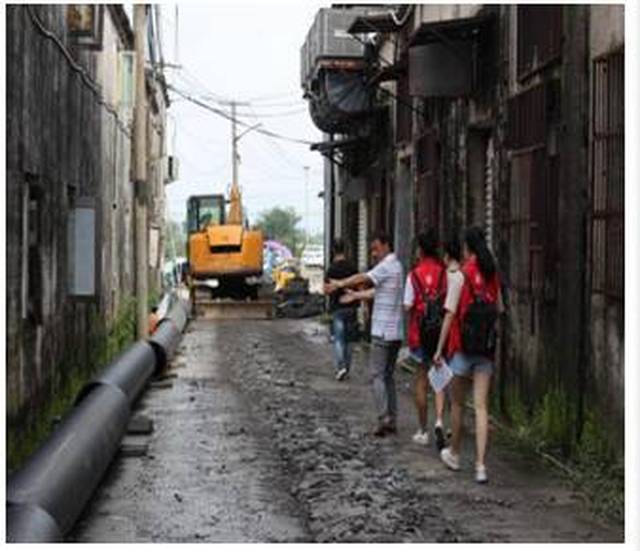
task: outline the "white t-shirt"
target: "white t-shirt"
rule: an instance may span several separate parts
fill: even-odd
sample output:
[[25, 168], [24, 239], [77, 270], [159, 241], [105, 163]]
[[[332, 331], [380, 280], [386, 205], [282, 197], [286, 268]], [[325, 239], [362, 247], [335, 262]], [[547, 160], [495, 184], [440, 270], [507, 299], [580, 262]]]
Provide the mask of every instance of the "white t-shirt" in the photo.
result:
[[394, 253], [389, 253], [367, 274], [375, 286], [375, 290], [373, 310], [371, 321], [371, 335], [387, 341], [403, 340], [403, 318], [402, 295], [403, 269], [401, 264]]
[[462, 272], [459, 268], [452, 270], [448, 268], [447, 271], [447, 292], [444, 305], [445, 310], [452, 313], [456, 313], [459, 303], [464, 282], [464, 276]]
[[413, 306], [415, 300], [415, 296], [414, 287], [411, 276], [411, 272], [407, 276], [405, 284], [404, 295], [403, 302], [404, 306], [409, 307]]

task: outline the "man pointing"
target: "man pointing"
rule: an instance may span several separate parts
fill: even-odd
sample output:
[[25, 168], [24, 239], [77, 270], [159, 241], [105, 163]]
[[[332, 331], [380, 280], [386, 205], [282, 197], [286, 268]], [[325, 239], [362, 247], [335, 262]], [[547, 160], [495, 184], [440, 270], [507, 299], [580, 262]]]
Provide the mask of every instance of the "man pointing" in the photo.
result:
[[372, 287], [363, 291], [347, 291], [340, 300], [345, 304], [357, 300], [374, 299], [371, 328], [371, 350], [369, 363], [372, 381], [374, 399], [378, 416], [378, 424], [373, 434], [380, 437], [396, 432], [397, 402], [394, 374], [395, 365], [403, 336], [403, 267], [391, 249], [390, 239], [384, 232], [377, 232], [371, 242], [371, 255], [377, 263], [373, 269], [365, 273], [359, 273], [341, 280], [331, 280], [325, 286], [325, 293], [331, 293], [338, 289], [350, 289], [364, 285]]

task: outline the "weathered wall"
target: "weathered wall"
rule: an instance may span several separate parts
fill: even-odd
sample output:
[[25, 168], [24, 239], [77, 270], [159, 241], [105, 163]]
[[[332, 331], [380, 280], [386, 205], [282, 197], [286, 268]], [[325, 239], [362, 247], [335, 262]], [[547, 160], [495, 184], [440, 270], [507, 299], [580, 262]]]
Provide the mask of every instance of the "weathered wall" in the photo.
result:
[[[7, 416], [9, 428], [15, 430], [28, 425], [37, 411], [78, 371], [94, 368], [95, 335], [104, 331], [121, 301], [132, 294], [131, 213], [131, 192], [129, 180], [130, 135], [99, 102], [98, 97], [72, 68], [58, 47], [37, 30], [25, 6], [7, 6], [7, 328]], [[98, 201], [101, 276], [98, 300], [87, 302], [75, 300], [67, 294], [68, 262], [67, 218], [75, 200], [91, 196]], [[31, 6], [44, 25], [74, 51], [74, 57], [94, 79], [99, 79], [96, 60], [99, 54], [72, 48], [66, 31], [65, 5]], [[112, 52], [117, 35], [111, 29], [108, 13], [105, 9], [106, 48]], [[35, 210], [29, 212], [28, 193], [34, 201]], [[30, 224], [34, 239], [27, 243]]]
[[[607, 429], [621, 442], [624, 438], [624, 300], [611, 300], [599, 294], [593, 294], [590, 298], [590, 316], [591, 320], [590, 347], [592, 372], [588, 387], [594, 403], [602, 413], [602, 417], [611, 421]], [[624, 46], [624, 5], [600, 6], [591, 6], [591, 15], [589, 25], [589, 79], [591, 86], [590, 109], [593, 109], [593, 85], [594, 75], [593, 60], [598, 57], [618, 50]], [[589, 131], [589, 149], [593, 152], [593, 133]]]

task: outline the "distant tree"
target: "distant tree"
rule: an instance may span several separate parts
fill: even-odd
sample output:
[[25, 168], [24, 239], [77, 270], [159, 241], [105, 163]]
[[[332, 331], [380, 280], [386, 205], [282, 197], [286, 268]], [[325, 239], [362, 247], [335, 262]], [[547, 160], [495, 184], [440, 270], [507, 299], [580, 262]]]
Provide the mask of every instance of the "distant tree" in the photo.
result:
[[169, 219], [165, 221], [164, 232], [164, 252], [165, 260], [173, 260], [174, 256], [186, 256], [186, 225]]
[[256, 226], [263, 231], [266, 238], [276, 240], [287, 246], [295, 256], [299, 255], [304, 245], [304, 233], [297, 227], [301, 220], [301, 216], [298, 215], [293, 207], [275, 207], [269, 210], [264, 211], [259, 214]]

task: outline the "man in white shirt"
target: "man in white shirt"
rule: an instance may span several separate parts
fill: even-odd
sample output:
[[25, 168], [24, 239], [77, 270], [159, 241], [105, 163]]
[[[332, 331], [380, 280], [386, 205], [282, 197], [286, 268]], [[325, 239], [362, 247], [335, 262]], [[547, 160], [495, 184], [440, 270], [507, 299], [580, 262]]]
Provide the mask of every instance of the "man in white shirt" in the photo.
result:
[[382, 437], [396, 432], [397, 402], [394, 374], [395, 365], [403, 336], [403, 267], [391, 249], [390, 240], [386, 234], [379, 232], [374, 235], [371, 244], [372, 257], [378, 262], [370, 272], [356, 274], [348, 278], [340, 280], [331, 280], [325, 287], [325, 292], [332, 292], [337, 289], [350, 289], [364, 285], [373, 287], [363, 291], [349, 291], [341, 298], [341, 302], [346, 303], [356, 300], [365, 300], [374, 299], [371, 328], [371, 345], [370, 362], [374, 399], [378, 415], [378, 425], [373, 434]]

